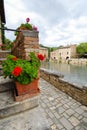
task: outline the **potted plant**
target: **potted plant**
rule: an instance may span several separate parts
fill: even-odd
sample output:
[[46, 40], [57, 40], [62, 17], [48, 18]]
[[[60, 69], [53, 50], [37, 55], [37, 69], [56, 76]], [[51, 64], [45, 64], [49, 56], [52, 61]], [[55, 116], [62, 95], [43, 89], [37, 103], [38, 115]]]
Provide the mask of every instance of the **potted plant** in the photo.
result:
[[[30, 18], [26, 18], [26, 23], [22, 23], [16, 30], [27, 30], [37, 32], [38, 30], [38, 29], [34, 24], [33, 26], [30, 22]], [[20, 33], [18, 31], [15, 31], [15, 36], [16, 36]]]
[[26, 60], [20, 59], [13, 55], [8, 55], [6, 60], [4, 61], [2, 65], [3, 69], [4, 78], [8, 77], [12, 79], [14, 80], [12, 81], [14, 81], [16, 85], [15, 84], [16, 91], [18, 96], [28, 93], [33, 92], [31, 93], [36, 92], [38, 92], [38, 83], [39, 75], [38, 77], [39, 70], [40, 64], [41, 66], [41, 61], [44, 60], [44, 56], [41, 54], [35, 55], [35, 53], [34, 52], [30, 52], [29, 55], [30, 60]]

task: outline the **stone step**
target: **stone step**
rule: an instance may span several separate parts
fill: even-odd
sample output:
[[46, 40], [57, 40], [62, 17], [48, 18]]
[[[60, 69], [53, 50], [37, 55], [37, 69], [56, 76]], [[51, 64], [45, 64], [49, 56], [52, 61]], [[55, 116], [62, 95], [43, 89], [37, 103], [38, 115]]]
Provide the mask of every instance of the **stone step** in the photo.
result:
[[6, 58], [0, 58], [0, 61], [2, 61], [6, 60]]
[[11, 50], [0, 50], [0, 58], [6, 58], [8, 54], [11, 54]]
[[21, 101], [22, 102], [17, 101], [16, 103], [15, 98], [14, 87], [15, 85], [12, 79], [6, 78], [5, 80], [3, 76], [0, 76], [0, 120], [7, 117], [18, 114], [19, 113], [24, 111], [29, 110], [38, 106], [39, 104], [39, 100], [38, 102], [39, 97], [38, 94], [33, 97], [30, 97], [26, 99]]
[[0, 58], [0, 65], [2, 65], [3, 61], [7, 59], [5, 58]]
[[12, 79], [8, 78], [4, 78], [4, 76], [0, 76], [0, 85], [3, 84], [8, 83], [14, 81]]
[[39, 96], [38, 95], [31, 98], [29, 98], [20, 102], [18, 102], [14, 101], [14, 97], [12, 91], [7, 91], [3, 93], [0, 93], [0, 120], [7, 117], [18, 114], [19, 113], [23, 112], [27, 110], [29, 110], [38, 106], [39, 104], [39, 100], [38, 102]]
[[8, 78], [4, 78], [4, 76], [0, 76], [0, 93], [5, 92], [12, 89], [12, 85], [14, 88], [13, 80], [7, 77]]

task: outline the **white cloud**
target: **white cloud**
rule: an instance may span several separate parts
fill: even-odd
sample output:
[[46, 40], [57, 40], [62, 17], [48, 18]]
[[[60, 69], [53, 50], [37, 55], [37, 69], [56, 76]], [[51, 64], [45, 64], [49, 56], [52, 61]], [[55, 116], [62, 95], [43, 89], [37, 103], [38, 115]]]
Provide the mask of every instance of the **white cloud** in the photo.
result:
[[[63, 0], [65, 1], [57, 0], [51, 0], [50, 4], [49, 1], [42, 1], [38, 0], [38, 3], [36, 0], [32, 0], [31, 3], [27, 0], [26, 0], [26, 4], [24, 1], [18, 0], [13, 1], [5, 0], [5, 4], [6, 22], [6, 26], [9, 28], [17, 28], [21, 23], [25, 22], [25, 21], [28, 16], [31, 20], [30, 22], [38, 27], [39, 31], [40, 43], [45, 45], [48, 46], [55, 46], [77, 43], [82, 42], [86, 42], [87, 40], [87, 16], [85, 12], [86, 12], [86, 8], [84, 8], [86, 1], [87, 0], [84, 0], [84, 2], [83, 4], [83, 0]], [[14, 38], [13, 34], [10, 32], [6, 32], [6, 36], [9, 38]]]
[[87, 40], [87, 25], [86, 20], [87, 22], [87, 17], [81, 17], [77, 19], [70, 19], [67, 21], [67, 25], [65, 26], [64, 27], [64, 22], [62, 22], [58, 25], [55, 25], [57, 26], [51, 28], [51, 30], [49, 27], [49, 30], [46, 30], [46, 34], [47, 36], [44, 41], [44, 45], [45, 43], [48, 44], [50, 46], [54, 46], [60, 44], [58, 45], [72, 44], [70, 43], [74, 44], [72, 43], [86, 42]]

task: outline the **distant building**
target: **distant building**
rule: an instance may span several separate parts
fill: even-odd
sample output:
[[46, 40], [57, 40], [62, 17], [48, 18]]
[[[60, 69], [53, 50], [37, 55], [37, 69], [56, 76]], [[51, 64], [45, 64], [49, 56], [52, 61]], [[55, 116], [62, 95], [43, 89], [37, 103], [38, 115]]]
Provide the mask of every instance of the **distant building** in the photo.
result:
[[44, 55], [46, 60], [48, 59], [48, 49], [43, 47], [39, 47], [39, 53], [40, 53]]
[[51, 60], [55, 60], [60, 61], [60, 60], [64, 61], [71, 58], [75, 58], [77, 54], [76, 53], [76, 45], [72, 45], [68, 46], [62, 47], [52, 52], [51, 53], [51, 57], [50, 58]]
[[59, 49], [55, 50], [50, 53], [50, 59], [53, 60], [58, 60], [59, 58]]
[[[6, 23], [5, 16], [4, 1], [5, 0], [0, 0], [0, 28], [3, 26], [1, 25]], [[0, 44], [2, 44], [2, 33], [0, 29]]]

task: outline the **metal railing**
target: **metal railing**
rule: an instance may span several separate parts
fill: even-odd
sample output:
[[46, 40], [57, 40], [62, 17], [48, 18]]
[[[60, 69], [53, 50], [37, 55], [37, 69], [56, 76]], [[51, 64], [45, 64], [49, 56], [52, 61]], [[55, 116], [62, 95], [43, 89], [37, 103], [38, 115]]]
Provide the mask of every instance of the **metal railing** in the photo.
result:
[[2, 28], [1, 26], [0, 28], [2, 30], [13, 31], [21, 32], [21, 30], [14, 29], [10, 29], [6, 27]]

